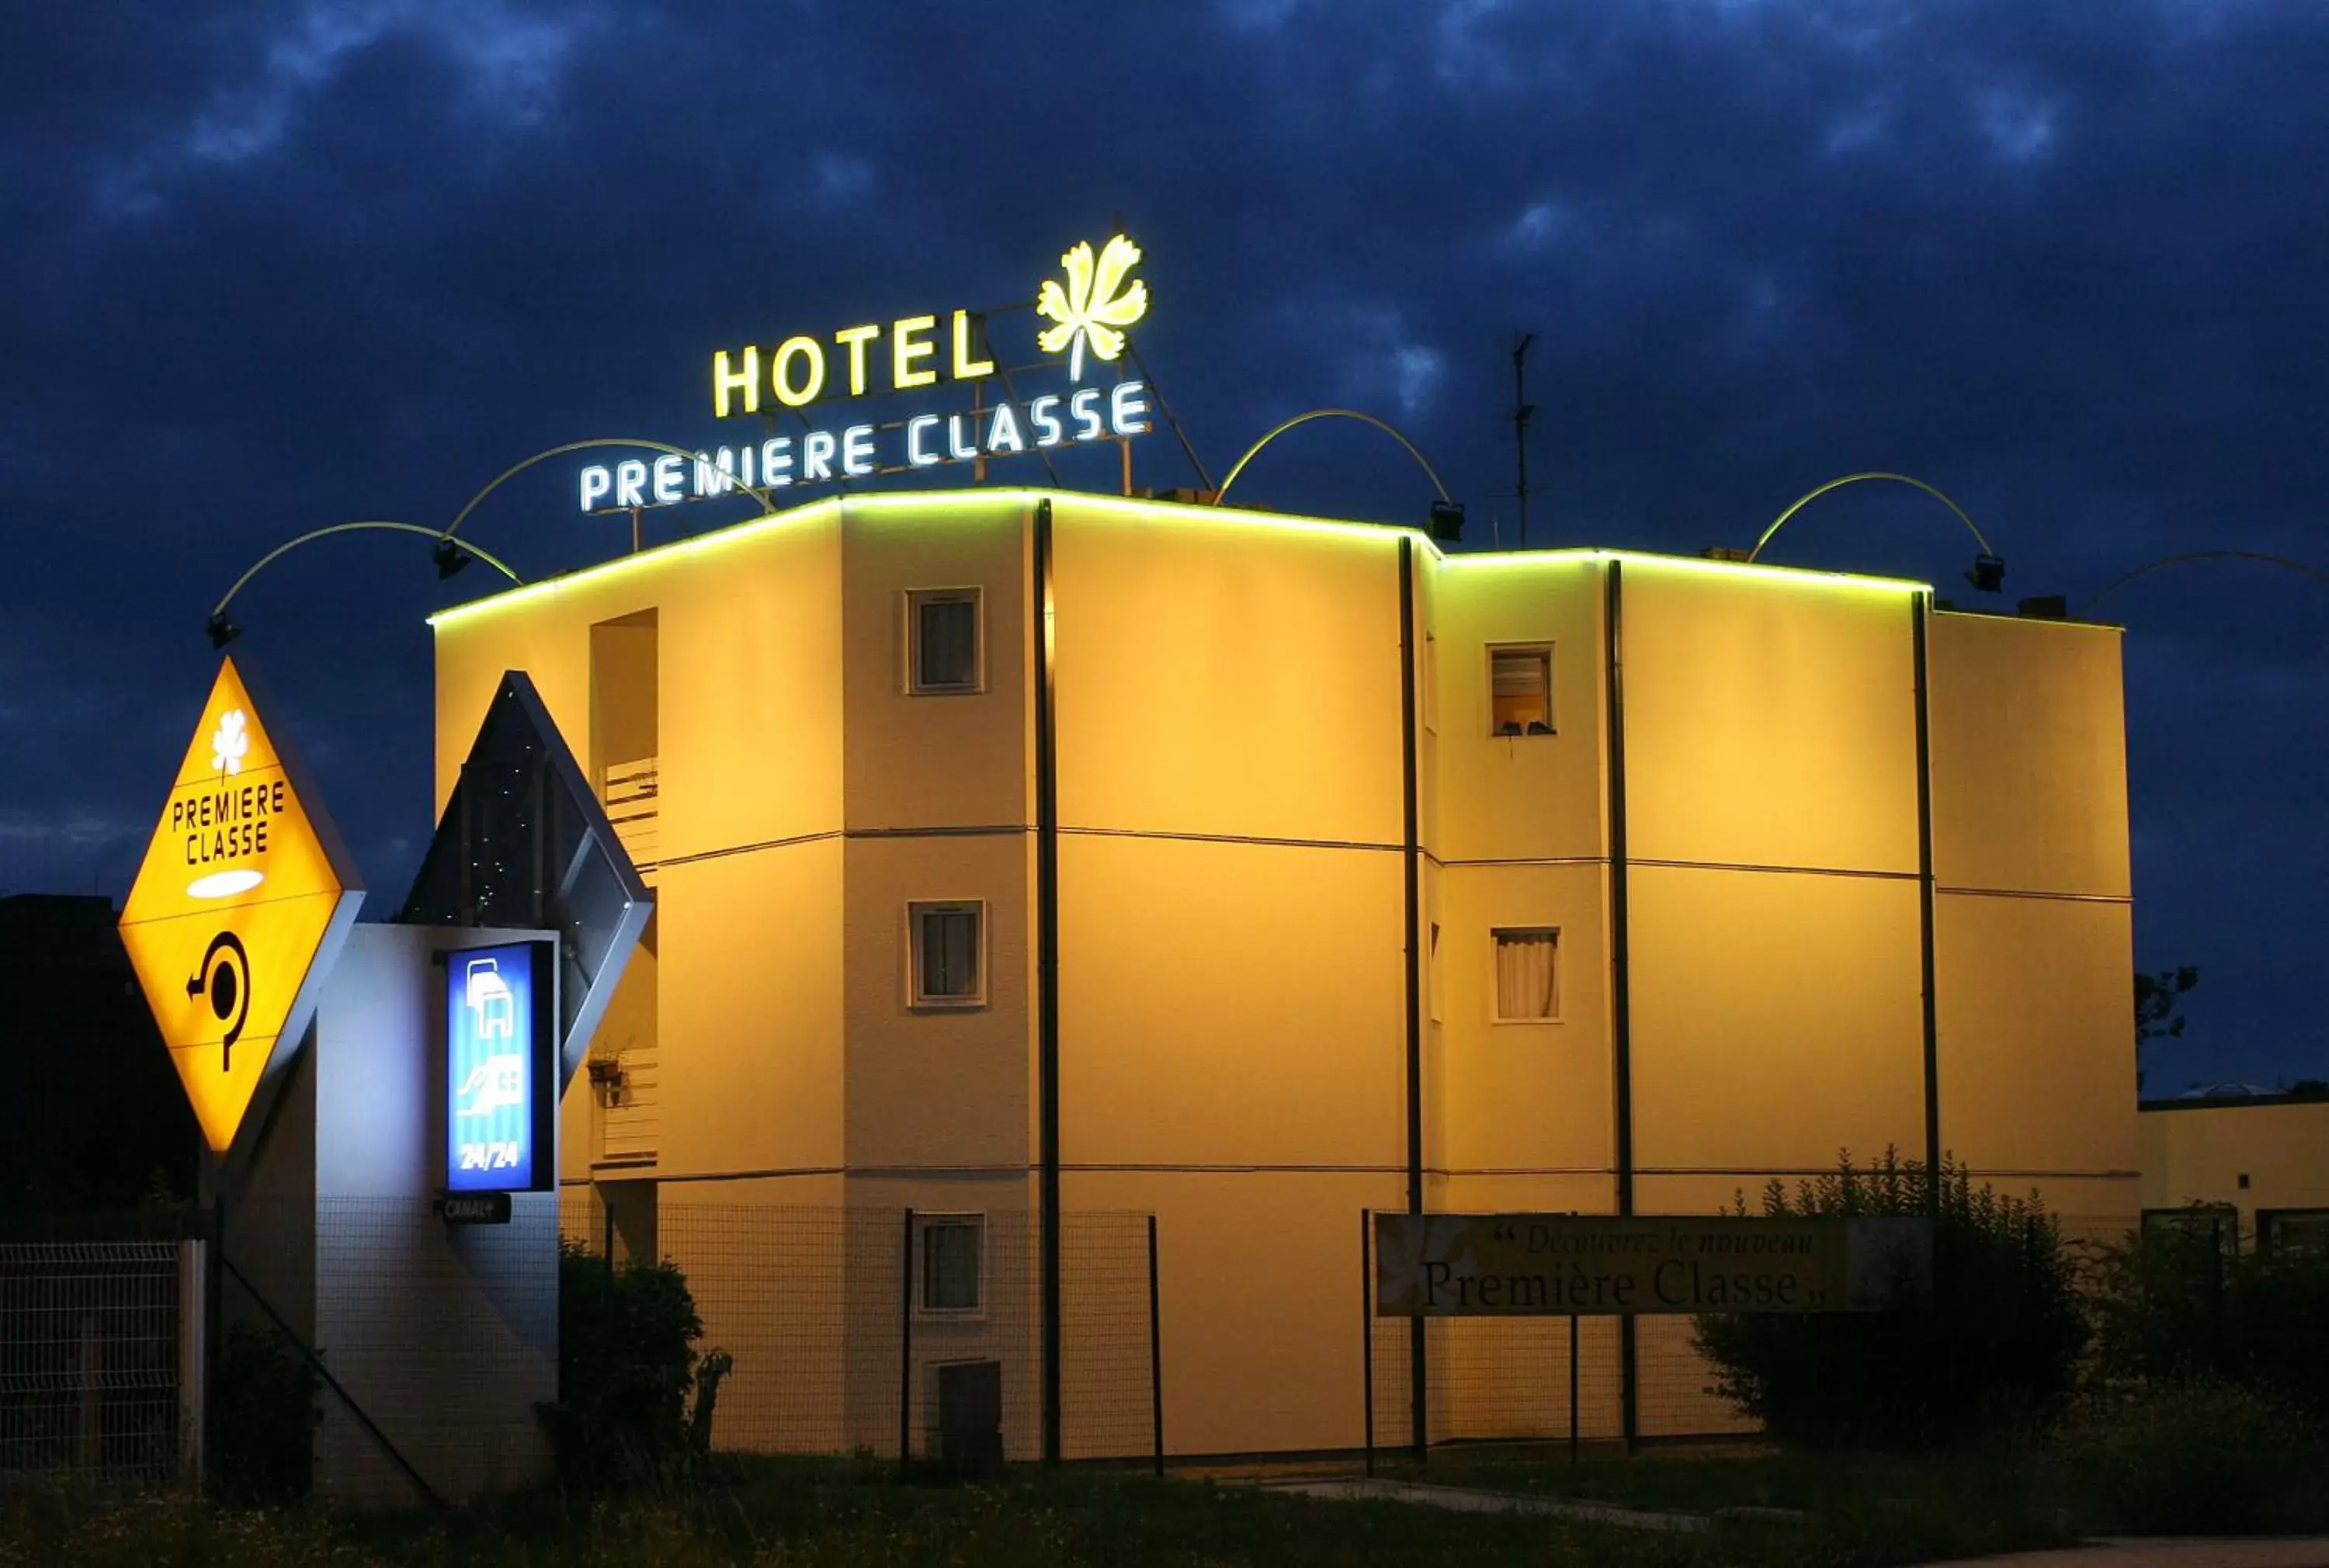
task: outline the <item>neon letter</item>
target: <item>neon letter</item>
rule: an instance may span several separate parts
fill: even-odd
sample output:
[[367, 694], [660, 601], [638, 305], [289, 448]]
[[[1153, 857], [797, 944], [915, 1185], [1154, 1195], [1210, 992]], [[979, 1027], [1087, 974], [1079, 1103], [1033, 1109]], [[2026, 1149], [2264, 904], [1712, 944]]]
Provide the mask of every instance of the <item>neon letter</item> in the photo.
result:
[[1035, 399], [1029, 407], [1028, 415], [1029, 421], [1035, 433], [1035, 444], [1042, 448], [1060, 445], [1064, 436], [1063, 428], [1054, 411], [1061, 400], [1056, 394], [1045, 394]]
[[726, 351], [716, 352], [713, 359], [712, 376], [715, 418], [724, 418], [730, 415], [731, 392], [741, 391], [743, 411], [748, 414], [758, 412], [759, 408], [759, 370], [757, 345], [746, 345], [741, 352], [741, 370], [731, 371], [730, 356]]
[[[948, 446], [950, 455], [957, 459], [972, 459], [979, 455], [976, 447], [965, 435], [965, 416], [957, 414], [948, 416]], [[975, 437], [975, 428], [970, 434]]]
[[693, 478], [694, 493], [699, 497], [709, 497], [725, 493], [734, 487], [733, 452], [721, 448], [716, 464], [711, 454], [699, 451], [695, 455]]
[[637, 507], [645, 504], [643, 488], [647, 477], [646, 463], [638, 459], [628, 459], [618, 462], [616, 470], [615, 504], [621, 507]]
[[953, 357], [951, 377], [955, 380], [975, 379], [990, 374], [995, 370], [992, 360], [971, 358], [971, 314], [966, 310], [958, 309], [953, 313]]
[[[791, 337], [779, 346], [771, 362], [771, 380], [778, 399], [787, 407], [800, 407], [815, 399], [822, 391], [826, 371], [822, 347], [815, 340], [803, 336]], [[787, 366], [796, 356], [806, 360], [807, 367], [805, 382], [799, 389], [793, 388]]]
[[810, 431], [802, 438], [802, 475], [803, 482], [832, 479], [830, 462], [835, 451], [835, 438], [827, 431]]
[[1109, 423], [1111, 429], [1118, 436], [1146, 435], [1153, 427], [1153, 422], [1147, 418], [1151, 409], [1146, 396], [1146, 389], [1144, 381], [1134, 380], [1117, 383], [1110, 392]]
[[881, 328], [878, 324], [867, 324], [842, 330], [834, 334], [836, 343], [845, 346], [849, 352], [849, 376], [850, 396], [863, 395], [867, 389], [866, 361], [866, 344], [868, 341], [880, 335]]
[[653, 464], [654, 482], [654, 496], [656, 504], [676, 503], [681, 500], [684, 477], [683, 459], [677, 455], [666, 454], [657, 457]]
[[926, 335], [935, 325], [935, 316], [925, 315], [898, 320], [891, 324], [893, 390], [904, 390], [933, 383], [937, 378], [935, 370], [914, 370], [914, 361], [932, 356], [936, 347]]
[[841, 465], [844, 474], [855, 477], [868, 476], [874, 472], [873, 449], [874, 425], [858, 424], [844, 428], [841, 439]]
[[793, 456], [792, 453], [793, 440], [788, 437], [771, 437], [762, 443], [760, 452], [762, 484], [773, 487], [788, 486], [794, 483], [792, 473]]
[[938, 416], [926, 414], [910, 418], [906, 428], [908, 462], [914, 466], [926, 466], [937, 465], [942, 461], [939, 455], [926, 449], [922, 438], [941, 422]]
[[990, 452], [1021, 452], [1026, 448], [1017, 418], [1011, 405], [1006, 402], [996, 405], [985, 439], [986, 449]]
[[1096, 439], [1102, 434], [1103, 425], [1097, 407], [1101, 389], [1089, 386], [1074, 393], [1070, 401], [1070, 412], [1077, 421], [1076, 441]]
[[586, 513], [591, 511], [595, 502], [607, 496], [610, 492], [612, 481], [610, 471], [605, 465], [590, 465], [582, 469], [580, 475], [580, 510]]

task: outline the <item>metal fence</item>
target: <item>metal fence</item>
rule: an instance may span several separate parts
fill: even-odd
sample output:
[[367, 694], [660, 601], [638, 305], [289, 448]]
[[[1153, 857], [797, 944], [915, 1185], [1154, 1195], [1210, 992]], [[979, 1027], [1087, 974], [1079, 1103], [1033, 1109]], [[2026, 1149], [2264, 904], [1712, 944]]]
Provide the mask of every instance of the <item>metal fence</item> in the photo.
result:
[[[1414, 1439], [1414, 1323], [1419, 1322], [1426, 1376], [1421, 1393], [1428, 1443], [1611, 1441], [1626, 1437], [1625, 1323], [1622, 1317], [1458, 1317], [1410, 1319], [1374, 1317], [1372, 1298], [1353, 1287], [1353, 1311], [1361, 1314], [1368, 1450], [1408, 1449]], [[1749, 1435], [1760, 1430], [1717, 1391], [1717, 1369], [1695, 1347], [1692, 1316], [1644, 1315], [1632, 1318], [1634, 1436], [1644, 1440]], [[2136, 1221], [2124, 1216], [2054, 1216], [2074, 1267], [2131, 1237]]]
[[[1041, 1229], [1038, 1216], [1020, 1208], [965, 1215], [888, 1207], [663, 1203], [651, 1230], [623, 1233], [591, 1193], [564, 1198], [560, 1225], [570, 1243], [613, 1261], [647, 1254], [683, 1272], [704, 1327], [702, 1349], [726, 1351], [733, 1363], [719, 1391], [711, 1441], [723, 1451], [816, 1454], [866, 1452], [907, 1460], [939, 1458], [948, 1394], [984, 1376], [993, 1386], [1004, 1459], [1032, 1460], [1042, 1454]], [[1061, 1216], [1061, 1454], [1065, 1459], [1155, 1458], [1160, 1422], [1153, 1218], [1143, 1214], [1083, 1212]]]
[[163, 1480], [198, 1474], [203, 1355], [203, 1242], [125, 1240], [0, 1244], [0, 1475], [17, 1478], [36, 1474], [108, 1482]]

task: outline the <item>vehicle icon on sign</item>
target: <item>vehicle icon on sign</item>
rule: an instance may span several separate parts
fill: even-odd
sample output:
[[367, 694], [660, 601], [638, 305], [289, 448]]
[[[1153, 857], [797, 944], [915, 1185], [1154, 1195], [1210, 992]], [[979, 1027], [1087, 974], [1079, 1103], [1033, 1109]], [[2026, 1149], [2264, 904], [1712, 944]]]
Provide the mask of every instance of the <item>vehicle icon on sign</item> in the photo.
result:
[[480, 1041], [514, 1038], [514, 1000], [512, 991], [498, 972], [496, 962], [492, 959], [469, 960], [465, 972], [464, 1000], [472, 1016], [472, 1037]]

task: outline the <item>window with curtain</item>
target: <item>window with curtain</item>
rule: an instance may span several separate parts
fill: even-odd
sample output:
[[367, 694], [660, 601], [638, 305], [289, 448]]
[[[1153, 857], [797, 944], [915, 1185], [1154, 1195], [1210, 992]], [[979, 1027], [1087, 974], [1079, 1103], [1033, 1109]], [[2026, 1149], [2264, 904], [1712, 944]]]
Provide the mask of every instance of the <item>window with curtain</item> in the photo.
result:
[[927, 1313], [969, 1313], [980, 1310], [980, 1271], [983, 1224], [981, 1216], [934, 1216], [918, 1221], [921, 1230], [920, 1309]]
[[972, 1006], [984, 1000], [981, 961], [983, 906], [976, 902], [917, 903], [909, 906], [912, 942], [912, 1000], [915, 1006]]
[[1558, 930], [1547, 927], [1496, 929], [1494, 933], [1495, 960], [1495, 1020], [1501, 1022], [1553, 1021], [1559, 1018]]
[[978, 689], [978, 596], [976, 590], [922, 591], [910, 595], [910, 690], [917, 694], [973, 691]]
[[1550, 681], [1551, 649], [1546, 645], [1491, 648], [1492, 734], [1502, 737], [1553, 734]]

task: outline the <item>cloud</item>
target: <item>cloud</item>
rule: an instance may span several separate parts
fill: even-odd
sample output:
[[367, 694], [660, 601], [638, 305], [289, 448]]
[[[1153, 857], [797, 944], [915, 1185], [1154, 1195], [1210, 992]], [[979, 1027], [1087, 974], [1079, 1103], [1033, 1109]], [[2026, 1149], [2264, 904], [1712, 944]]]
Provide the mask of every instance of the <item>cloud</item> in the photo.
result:
[[[438, 522], [518, 456], [586, 434], [705, 440], [700, 353], [708, 345], [1022, 294], [1064, 246], [1124, 216], [1146, 247], [1157, 305], [1139, 343], [1157, 382], [1216, 474], [1261, 431], [1299, 409], [1343, 401], [1396, 420], [1480, 515], [1510, 475], [1510, 334], [1531, 330], [1532, 537], [1674, 549], [1748, 540], [1785, 502], [1833, 474], [1878, 465], [1929, 477], [1966, 504], [2010, 559], [2012, 592], [2086, 594], [2152, 555], [2233, 546], [2324, 559], [2329, 322], [2316, 301], [2329, 248], [2329, 11], [2281, 0], [2221, 4], [1717, 0], [1562, 6], [1257, 0], [1191, 6], [927, 10], [903, 48], [894, 19], [845, 5], [253, 0], [170, 8], [89, 0], [0, 12], [0, 456], [10, 479], [12, 615], [0, 637], [0, 812], [17, 824], [139, 822], [185, 741], [211, 665], [201, 619], [242, 568], [293, 532], [360, 516]], [[2141, 955], [2207, 964], [2225, 1050], [2329, 1051], [2302, 989], [2322, 748], [2301, 718], [2328, 695], [2312, 586], [2229, 567], [2164, 573], [2126, 592]], [[431, 801], [428, 608], [474, 591], [475, 573], [440, 588], [418, 541], [357, 535], [287, 557], [246, 588], [236, 610], [352, 840], [389, 858], [425, 840]], [[1788, 525], [1786, 559], [1955, 581], [1966, 542], [1923, 498], [1844, 493]], [[1414, 515], [1411, 465], [1358, 430], [1285, 440], [1251, 480], [1259, 500], [1362, 516]], [[570, 514], [570, 473], [552, 463], [502, 489], [468, 526], [530, 577], [608, 554], [617, 537]], [[1176, 442], [1140, 453], [1142, 480], [1188, 482]], [[135, 858], [127, 840], [97, 853], [118, 888]], [[649, 521], [651, 537], [710, 521], [699, 512]]]

